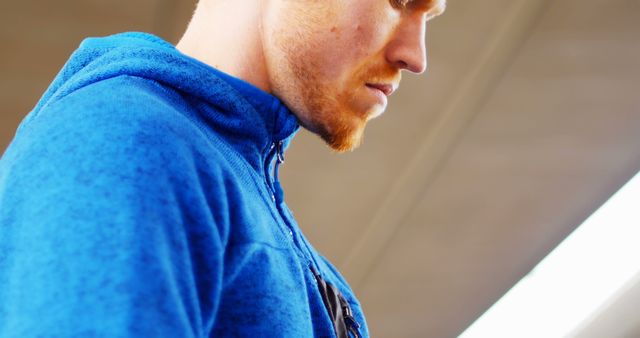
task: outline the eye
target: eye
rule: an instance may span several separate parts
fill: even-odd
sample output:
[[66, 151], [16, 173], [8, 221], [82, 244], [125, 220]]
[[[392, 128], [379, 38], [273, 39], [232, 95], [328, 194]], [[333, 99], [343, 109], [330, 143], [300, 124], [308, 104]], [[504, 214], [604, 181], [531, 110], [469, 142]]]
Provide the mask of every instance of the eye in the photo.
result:
[[405, 8], [407, 3], [410, 1], [408, 0], [389, 0], [392, 6], [392, 7], [400, 9], [403, 8]]

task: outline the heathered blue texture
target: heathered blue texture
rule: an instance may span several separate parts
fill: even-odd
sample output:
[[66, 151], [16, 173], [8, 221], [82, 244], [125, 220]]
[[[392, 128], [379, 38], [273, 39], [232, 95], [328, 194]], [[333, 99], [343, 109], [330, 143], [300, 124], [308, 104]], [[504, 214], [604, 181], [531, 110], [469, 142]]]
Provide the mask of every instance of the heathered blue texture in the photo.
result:
[[350, 288], [334, 267], [308, 244], [285, 203], [278, 183], [273, 181], [274, 145], [282, 140], [285, 148], [299, 127], [295, 117], [276, 97], [180, 53], [172, 45], [151, 34], [133, 32], [84, 40], [37, 104], [20, 125], [13, 140], [0, 161], [0, 337], [334, 337], [333, 326], [323, 304], [311, 268], [315, 267], [324, 279], [337, 286], [351, 304], [365, 338], [368, 334], [361, 308]]

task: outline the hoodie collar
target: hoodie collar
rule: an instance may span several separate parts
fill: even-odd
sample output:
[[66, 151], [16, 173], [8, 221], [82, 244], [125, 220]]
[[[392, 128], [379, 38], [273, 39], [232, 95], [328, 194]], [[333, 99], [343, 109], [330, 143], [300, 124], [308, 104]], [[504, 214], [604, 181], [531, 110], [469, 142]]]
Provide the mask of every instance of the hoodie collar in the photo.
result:
[[181, 93], [196, 109], [208, 126], [220, 134], [256, 168], [261, 168], [263, 155], [274, 144], [280, 142], [286, 148], [299, 128], [298, 122], [294, 114], [276, 97], [244, 81], [231, 76], [180, 52], [173, 45], [154, 35], [140, 32], [128, 32], [100, 38], [88, 38], [84, 40], [61, 71], [34, 110], [39, 111], [45, 106], [89, 84], [120, 75], [128, 75], [147, 78], [174, 89]]

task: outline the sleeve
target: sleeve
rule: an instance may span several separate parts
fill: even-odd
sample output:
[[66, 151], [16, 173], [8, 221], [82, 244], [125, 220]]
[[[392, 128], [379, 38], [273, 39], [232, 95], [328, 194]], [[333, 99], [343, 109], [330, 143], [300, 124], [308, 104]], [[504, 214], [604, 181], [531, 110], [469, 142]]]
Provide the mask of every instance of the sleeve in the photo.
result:
[[193, 158], [192, 148], [175, 122], [162, 123], [167, 119], [138, 118], [135, 113], [122, 114], [120, 110], [101, 107], [78, 113], [87, 106], [69, 102], [64, 110], [44, 112], [16, 137], [0, 162], [0, 337], [203, 337], [213, 322], [220, 298], [224, 246], [220, 227], [199, 182], [202, 172]]

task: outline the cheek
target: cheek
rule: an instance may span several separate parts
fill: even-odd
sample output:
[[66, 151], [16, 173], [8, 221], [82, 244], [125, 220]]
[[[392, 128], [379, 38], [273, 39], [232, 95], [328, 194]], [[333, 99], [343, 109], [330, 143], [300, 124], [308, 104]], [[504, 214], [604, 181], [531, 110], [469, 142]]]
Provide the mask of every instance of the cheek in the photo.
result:
[[359, 53], [358, 51], [360, 43], [354, 44], [357, 41], [347, 27], [332, 26], [329, 31], [317, 44], [319, 48], [311, 52], [316, 54], [314, 58], [321, 74], [325, 80], [333, 82], [342, 80], [357, 61]]
[[353, 95], [363, 83], [368, 70], [385, 62], [383, 51], [389, 39], [397, 15], [396, 11], [389, 11], [389, 5], [384, 1], [355, 0], [344, 3], [346, 7], [336, 13], [350, 13], [343, 15], [338, 14], [315, 19], [312, 25], [307, 26], [303, 35], [304, 39], [292, 39], [293, 44], [297, 45], [296, 62], [304, 64], [307, 72], [311, 72], [310, 77], [316, 80], [327, 92], [331, 92], [335, 95]]
[[394, 22], [398, 19], [393, 14], [386, 13], [369, 13], [361, 17], [356, 21], [351, 21], [346, 24], [332, 28], [331, 39], [324, 42], [323, 46], [330, 46], [326, 51], [323, 60], [327, 66], [327, 77], [337, 82], [347, 83], [364, 79], [353, 78], [364, 73], [369, 69], [386, 62], [384, 56], [384, 50], [393, 33]]
[[362, 80], [357, 78], [362, 69], [373, 63], [372, 56], [375, 52], [368, 43], [368, 35], [356, 27], [336, 28], [325, 41], [321, 41], [322, 50], [317, 50], [314, 59], [317, 60], [317, 71], [318, 79], [338, 92], [352, 91], [355, 82]]

